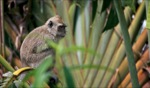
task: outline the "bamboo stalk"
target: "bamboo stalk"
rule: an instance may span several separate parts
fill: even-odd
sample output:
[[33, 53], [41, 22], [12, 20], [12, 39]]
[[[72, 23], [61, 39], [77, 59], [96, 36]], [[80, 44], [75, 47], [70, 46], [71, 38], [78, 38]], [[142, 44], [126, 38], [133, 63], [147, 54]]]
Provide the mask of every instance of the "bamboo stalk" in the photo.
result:
[[[138, 71], [138, 75], [140, 86], [141, 87], [146, 83], [149, 81], [149, 77], [147, 76], [149, 76], [149, 72], [145, 70], [141, 69]], [[127, 86], [126, 88], [131, 88], [132, 87], [132, 83], [130, 82]], [[147, 69], [150, 70], [149, 66]]]
[[14, 72], [15, 71], [11, 65], [0, 55], [0, 63], [9, 71]]
[[[66, 43], [66, 47], [71, 46], [75, 44], [74, 39], [72, 33], [73, 35], [73, 25], [71, 21], [70, 20], [69, 15], [68, 8], [66, 4], [69, 2], [65, 0], [61, 2], [63, 3], [61, 4], [57, 3], [56, 7], [57, 7], [58, 12], [59, 10], [59, 15], [61, 15], [64, 19], [64, 21], [67, 25], [67, 36], [65, 37], [65, 41], [62, 42], [65, 42], [66, 40], [67, 45]], [[73, 70], [72, 72], [75, 79], [75, 83], [77, 87], [81, 87], [79, 86], [81, 85], [83, 81], [83, 76], [82, 78], [81, 71], [79, 70]], [[73, 53], [73, 54], [68, 55], [71, 57], [67, 58], [66, 59], [66, 60], [69, 59], [67, 60], [71, 59], [71, 63], [73, 63], [70, 65], [74, 66], [78, 66], [79, 64], [79, 62], [76, 54]], [[78, 77], [75, 76], [79, 75], [78, 76]]]
[[[104, 25], [105, 25], [106, 16], [106, 14], [107, 16], [106, 11], [101, 12], [101, 7], [103, 3], [103, 1], [102, 0], [98, 0], [98, 9], [97, 10], [98, 14], [97, 12], [92, 26], [93, 31], [92, 29], [91, 31], [92, 31], [90, 35], [90, 38], [88, 39], [90, 39], [88, 44], [88, 48], [94, 50], [95, 51], [98, 45], [99, 39], [102, 33]], [[91, 65], [93, 61], [94, 55], [92, 55], [88, 53], [87, 53], [85, 57], [83, 58], [85, 58], [84, 63], [84, 65], [89, 65], [90, 66]], [[87, 79], [89, 71], [89, 69], [84, 69], [84, 74], [83, 72], [84, 80], [84, 84], [82, 84], [86, 86], [85, 83]]]
[[149, 72], [142, 69], [140, 69], [140, 71], [138, 73], [139, 82], [141, 87], [143, 87], [149, 80], [148, 75], [149, 77]]
[[[122, 43], [122, 47], [118, 48], [121, 50], [118, 50], [116, 54], [113, 58], [111, 63], [110, 63], [108, 68], [115, 69], [119, 66], [119, 72], [120, 76], [118, 77], [117, 75], [117, 78], [114, 84], [114, 87], [118, 87], [117, 86], [120, 80], [122, 80], [125, 75], [125, 73], [126, 75], [128, 71], [126, 70], [128, 69], [127, 64], [127, 59], [124, 58], [125, 53], [125, 49], [123, 44]], [[133, 38], [136, 34], [138, 30], [139, 25], [142, 19], [142, 17], [144, 13], [144, 3], [142, 3], [139, 8], [135, 16], [135, 18], [129, 28], [130, 37], [132, 40], [133, 42]], [[103, 80], [106, 79], [110, 79], [111, 79], [111, 78], [115, 72], [115, 71], [111, 73], [109, 72], [107, 72]], [[135, 48], [137, 48], [137, 51], [140, 51], [142, 49], [144, 42], [145, 44], [146, 38], [144, 38], [144, 40], [140, 46]], [[105, 83], [103, 82], [105, 86], [107, 86], [109, 82], [108, 81], [108, 80], [106, 81], [108, 82], [104, 81], [107, 83]], [[124, 50], [124, 55], [123, 53], [121, 57], [121, 54], [123, 52], [122, 50]], [[123, 60], [122, 64], [121, 62], [122, 60]], [[137, 59], [139, 58], [134, 58]], [[141, 43], [140, 41], [139, 43]], [[136, 51], [135, 49], [134, 51]], [[121, 65], [119, 64], [121, 63]], [[121, 79], [120, 77], [121, 75]]]
[[[100, 56], [95, 56], [94, 60], [92, 64], [93, 65], [99, 66], [99, 64], [101, 61], [107, 47], [111, 36], [112, 36], [113, 30], [108, 30], [110, 31], [107, 31], [104, 33], [102, 35], [98, 46], [97, 53], [100, 53]], [[102, 68], [100, 66], [99, 68], [91, 69], [90, 70], [88, 74], [90, 75], [88, 76], [85, 84], [87, 87], [91, 87], [94, 81], [95, 81], [95, 77], [97, 73], [98, 70]], [[96, 85], [93, 87], [98, 87]]]
[[0, 54], [2, 54], [5, 58], [5, 41], [4, 36], [5, 38], [4, 31], [4, 13], [3, 9], [4, 11], [3, 6], [3, 0], [1, 0], [0, 3], [0, 44], [1, 42], [0, 47]]
[[[69, 27], [70, 26], [69, 28], [68, 26], [68, 30], [70, 30], [70, 32], [68, 31], [69, 32], [68, 35], [67, 41], [71, 41], [67, 43], [69, 44], [67, 45], [71, 46], [73, 44], [74, 45], [75, 44], [73, 40], [73, 34], [72, 36], [73, 30], [73, 24], [71, 24], [68, 12], [67, 7], [65, 4], [66, 4], [66, 1], [63, 2], [64, 10], [65, 10], [64, 15], [63, 14], [65, 21], [66, 19], [65, 23], [66, 21]], [[76, 70], [72, 71], [72, 72], [75, 79], [76, 87], [80, 87], [80, 85], [81, 85], [83, 81], [83, 76], [82, 78], [81, 71], [79, 70]], [[72, 66], [78, 66], [79, 64], [79, 62], [76, 54], [71, 54], [72, 60]], [[78, 78], [76, 77], [78, 74]], [[71, 58], [66, 58], [69, 59]]]
[[[122, 81], [120, 80], [123, 80], [128, 71], [127, 66], [127, 58], [124, 58], [124, 60], [121, 64], [118, 69], [119, 69], [119, 74], [121, 75], [117, 76], [116, 80], [114, 84], [114, 88], [115, 87]], [[140, 52], [145, 43], [147, 39], [147, 32], [145, 29], [144, 31], [140, 36], [137, 41], [135, 45], [134, 43], [133, 49], [134, 51], [139, 52]], [[135, 61], [137, 61], [138, 57], [135, 57]]]
[[[86, 33], [81, 30], [85, 30], [84, 21], [81, 19], [84, 19], [83, 15], [84, 17], [83, 13], [80, 12], [84, 10], [82, 9], [79, 10], [78, 8], [78, 15], [76, 23], [77, 21], [76, 25], [75, 30], [75, 42], [76, 44], [74, 45], [79, 46], [85, 47], [85, 41], [83, 40], [85, 40], [83, 36], [85, 36], [85, 34], [83, 33]], [[81, 51], [77, 51], [77, 58], [74, 59], [77, 59], [78, 63], [78, 65], [82, 65], [83, 61], [82, 62], [83, 58], [83, 52]], [[84, 84], [83, 83], [83, 79], [81, 82], [80, 80], [80, 85]], [[79, 68], [78, 70], [80, 70]], [[81, 74], [80, 72], [79, 74]], [[77, 73], [76, 75], [78, 75]]]
[[12, 40], [12, 42], [15, 46], [15, 42], [17, 35], [13, 30], [12, 28], [6, 20], [4, 20], [4, 26], [5, 30], [11, 38]]
[[123, 37], [125, 45], [128, 62], [128, 65], [131, 77], [132, 85], [132, 87], [137, 88], [141, 87], [139, 85], [139, 84], [137, 76], [136, 72], [137, 73], [135, 65], [134, 56], [132, 50], [131, 43], [128, 31], [127, 30], [127, 24], [125, 20], [125, 18], [123, 12], [121, 8], [121, 6], [119, 2], [115, 0], [113, 0], [115, 8], [116, 8], [116, 10], [118, 17], [121, 27], [122, 33], [123, 33]]
[[[2, 23], [1, 22], [3, 21], [0, 21], [0, 54], [4, 53], [1, 51], [3, 51], [2, 47], [3, 48], [2, 44], [3, 45], [2, 43], [3, 41], [2, 42], [3, 37], [2, 34], [2, 26], [1, 28]], [[2, 14], [2, 10], [0, 9], [0, 14]], [[2, 0], [0, 2], [0, 7], [1, 7]], [[1, 18], [3, 16], [0, 16], [0, 20]]]
[[[101, 32], [102, 32], [102, 29], [103, 27], [98, 28], [101, 29], [101, 30], [96, 30], [100, 32], [96, 32], [100, 34], [99, 35], [97, 34], [93, 34], [94, 37], [93, 38], [91, 41], [89, 40], [91, 43], [94, 43], [90, 45], [88, 47], [93, 50], [96, 50], [99, 39], [97, 38], [100, 38]], [[84, 65], [91, 65], [93, 61], [94, 56], [90, 54], [87, 54], [85, 58], [86, 58], [85, 63], [84, 61]], [[98, 18], [102, 20], [100, 21], [104, 21], [99, 23], [102, 23], [101, 26], [104, 26], [104, 22], [105, 24], [104, 20], [106, 19], [106, 12], [104, 12], [101, 14], [101, 18]], [[88, 76], [89, 70], [90, 69], [85, 69], [84, 72], [84, 77], [85, 81], [83, 82], [85, 82]], [[94, 28], [93, 30], [95, 30]], [[91, 38], [91, 37], [90, 36], [90, 38]], [[96, 42], [94, 42], [94, 41], [95, 41]]]
[[[145, 0], [146, 12], [146, 21], [147, 19], [146, 27], [148, 30], [148, 46], [150, 47], [150, 8], [149, 4], [150, 6], [150, 1], [149, 0]], [[150, 57], [150, 48], [149, 49], [149, 59]]]
[[[116, 48], [118, 47], [118, 43], [121, 37], [119, 35], [118, 37], [118, 33], [117, 35], [115, 31], [114, 31], [111, 38], [110, 39], [109, 43], [106, 49], [106, 52], [104, 53], [104, 57], [102, 57], [102, 59], [100, 60], [102, 60], [99, 64], [99, 66], [106, 66], [107, 68], [107, 65], [111, 59], [113, 55], [113, 53], [114, 53]], [[95, 80], [92, 86], [93, 87], [95, 87], [97, 84], [97, 87], [100, 83], [104, 74], [104, 70], [103, 72], [100, 68], [99, 71], [98, 69], [96, 73], [95, 77], [96, 75]], [[128, 23], [129, 26], [130, 22], [132, 11], [129, 7], [126, 7], [124, 11], [127, 23]], [[121, 29], [120, 31], [120, 25], [119, 24], [113, 29], [116, 30], [120, 35], [121, 31], [120, 33]]]
[[[140, 59], [136, 64], [137, 71], [138, 70], [140, 70], [145, 64], [149, 59], [149, 53], [148, 48], [141, 57]], [[128, 73], [124, 80], [122, 82], [119, 86], [120, 88], [125, 87], [126, 87], [126, 86], [130, 81], [131, 77], [130, 79], [130, 74]], [[139, 81], [140, 81], [140, 80], [139, 79]]]
[[[86, 34], [85, 23], [85, 15], [83, 11], [84, 11], [84, 8], [78, 8], [78, 12], [77, 13], [78, 15], [75, 29], [75, 40], [76, 46], [86, 47], [86, 35], [85, 32]], [[79, 64], [82, 65], [83, 63], [83, 57], [84, 53], [81, 51], [77, 51], [77, 56]]]

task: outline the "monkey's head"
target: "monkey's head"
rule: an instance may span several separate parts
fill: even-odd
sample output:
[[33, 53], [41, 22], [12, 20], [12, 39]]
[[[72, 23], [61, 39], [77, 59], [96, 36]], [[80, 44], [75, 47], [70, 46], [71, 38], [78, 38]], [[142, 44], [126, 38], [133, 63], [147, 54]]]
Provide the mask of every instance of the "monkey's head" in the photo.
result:
[[57, 15], [53, 17], [48, 20], [45, 24], [46, 25], [48, 29], [47, 29], [50, 33], [51, 34], [56, 38], [60, 38], [59, 39], [64, 37], [66, 34], [66, 28], [65, 30], [66, 26], [63, 22], [61, 17], [58, 15]]

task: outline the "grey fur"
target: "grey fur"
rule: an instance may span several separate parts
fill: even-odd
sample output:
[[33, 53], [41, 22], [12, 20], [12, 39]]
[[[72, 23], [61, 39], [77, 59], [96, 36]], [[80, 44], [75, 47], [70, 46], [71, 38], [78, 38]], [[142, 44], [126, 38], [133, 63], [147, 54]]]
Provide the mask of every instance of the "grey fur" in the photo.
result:
[[[46, 39], [53, 41], [57, 43], [57, 42], [65, 36], [66, 32], [65, 27], [66, 27], [62, 20], [60, 16], [57, 15], [53, 17], [48, 20], [45, 24], [41, 26], [36, 28], [28, 34], [24, 40], [20, 49], [20, 54], [22, 65], [23, 67], [28, 66], [35, 68], [48, 56], [52, 56], [52, 58], [55, 54], [55, 52], [53, 48], [49, 46], [48, 45], [45, 40], [48, 40]], [[50, 22], [53, 22], [52, 27], [50, 27]]]

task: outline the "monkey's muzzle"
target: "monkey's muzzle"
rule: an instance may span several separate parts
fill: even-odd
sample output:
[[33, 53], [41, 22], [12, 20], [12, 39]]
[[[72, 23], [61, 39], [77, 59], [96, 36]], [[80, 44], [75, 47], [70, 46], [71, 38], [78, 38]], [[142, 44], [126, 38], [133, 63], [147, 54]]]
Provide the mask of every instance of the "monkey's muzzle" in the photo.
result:
[[65, 24], [58, 27], [58, 29], [57, 36], [62, 37], [64, 37], [66, 34], [66, 28], [65, 30], [66, 26]]

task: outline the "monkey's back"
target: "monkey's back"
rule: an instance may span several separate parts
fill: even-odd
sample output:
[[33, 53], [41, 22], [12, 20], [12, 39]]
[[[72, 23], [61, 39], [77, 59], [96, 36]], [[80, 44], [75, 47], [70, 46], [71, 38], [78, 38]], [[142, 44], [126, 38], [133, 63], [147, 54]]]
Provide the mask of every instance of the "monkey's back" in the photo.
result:
[[52, 56], [54, 55], [54, 51], [46, 42], [47, 39], [52, 40], [52, 34], [51, 36], [49, 32], [48, 34], [48, 30], [44, 30], [46, 29], [45, 26], [40, 26], [42, 27], [39, 27], [35, 29], [28, 34], [24, 40], [20, 49], [20, 54], [21, 60], [23, 63], [24, 61], [23, 66], [27, 66], [36, 67], [40, 64], [42, 60], [48, 56]]

